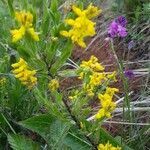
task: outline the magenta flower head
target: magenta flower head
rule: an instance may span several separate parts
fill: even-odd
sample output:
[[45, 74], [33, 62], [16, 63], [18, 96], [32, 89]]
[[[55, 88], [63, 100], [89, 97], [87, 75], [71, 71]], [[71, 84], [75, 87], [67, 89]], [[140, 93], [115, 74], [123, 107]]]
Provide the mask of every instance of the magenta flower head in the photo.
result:
[[126, 37], [127, 36], [127, 32], [125, 27], [123, 27], [120, 25], [118, 25], [118, 36], [122, 37]]
[[110, 25], [108, 29], [108, 33], [111, 38], [117, 37], [116, 36], [118, 32], [118, 22], [117, 24], [114, 20]]
[[113, 21], [112, 22], [109, 27], [108, 29], [108, 33], [109, 37], [113, 38], [118, 36], [119, 37], [126, 37], [127, 35], [127, 30], [125, 26], [126, 26], [127, 22], [125, 18], [126, 17], [120, 16], [115, 20]]

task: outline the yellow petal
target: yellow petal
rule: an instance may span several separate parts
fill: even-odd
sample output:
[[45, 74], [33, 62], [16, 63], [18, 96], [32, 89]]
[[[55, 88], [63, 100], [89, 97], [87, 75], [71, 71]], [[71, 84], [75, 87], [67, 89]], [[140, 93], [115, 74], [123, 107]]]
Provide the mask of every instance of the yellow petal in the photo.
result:
[[30, 35], [35, 41], [39, 41], [39, 36], [38, 35], [34, 30], [34, 28], [30, 28], [27, 30]]
[[65, 22], [67, 24], [73, 26], [75, 22], [73, 19], [66, 19]]
[[73, 4], [72, 9], [76, 15], [81, 16], [83, 15], [82, 11], [74, 5]]
[[102, 11], [102, 10], [97, 8], [97, 7], [91, 5], [93, 4], [90, 4], [86, 10], [84, 10], [85, 13], [88, 18], [88, 19], [92, 19], [94, 17], [98, 16]]
[[80, 46], [84, 48], [86, 47], [86, 46], [85, 42], [81, 39], [80, 38], [77, 42], [79, 45]]
[[14, 70], [13, 73], [16, 74], [17, 74], [23, 71], [25, 67], [23, 66], [19, 67], [19, 68]]
[[29, 12], [19, 11], [21, 12], [16, 12], [15, 15], [16, 20], [22, 25], [28, 27], [32, 26], [33, 19], [33, 15]]
[[21, 28], [17, 30], [18, 29], [15, 29], [10, 31], [12, 35], [12, 42], [16, 42], [20, 40], [21, 38], [22, 40], [22, 38], [25, 34], [25, 27], [23, 26], [21, 26]]
[[60, 31], [60, 34], [65, 37], [70, 37], [70, 36], [69, 32], [65, 31]]
[[24, 73], [22, 72], [14, 76], [17, 78], [22, 78], [20, 77], [24, 76]]

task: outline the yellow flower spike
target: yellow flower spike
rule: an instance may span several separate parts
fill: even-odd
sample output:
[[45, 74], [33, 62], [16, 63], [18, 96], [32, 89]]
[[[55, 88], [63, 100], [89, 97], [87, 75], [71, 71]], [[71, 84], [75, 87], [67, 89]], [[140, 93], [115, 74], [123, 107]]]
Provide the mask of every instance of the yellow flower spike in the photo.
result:
[[113, 112], [116, 107], [116, 103], [112, 101], [113, 95], [114, 97], [115, 92], [118, 92], [119, 90], [115, 88], [113, 88], [107, 87], [105, 93], [103, 94], [98, 94], [98, 98], [100, 99], [101, 108], [100, 109], [95, 116], [96, 119], [100, 119], [105, 117], [110, 118], [111, 116], [112, 110]]
[[32, 38], [34, 39], [32, 40], [39, 41], [39, 39], [38, 34], [34, 31], [33, 24], [33, 15], [29, 12], [19, 11], [21, 12], [16, 12], [15, 14], [15, 18], [20, 24], [20, 28], [18, 29], [11, 30], [10, 32], [12, 36], [12, 42], [14, 42], [14, 43], [22, 39], [25, 35], [27, 32], [31, 37]]
[[111, 144], [108, 142], [105, 144], [99, 144], [97, 148], [99, 149], [97, 150], [121, 150], [121, 147], [117, 147], [119, 146], [115, 147]]
[[19, 62], [11, 65], [13, 67], [13, 71], [12, 71], [16, 78], [20, 80], [22, 84], [27, 86], [29, 89], [33, 88], [34, 84], [35, 86], [37, 82], [37, 78], [35, 76], [36, 72], [37, 71], [33, 70], [32, 71], [27, 68], [29, 68], [26, 61], [24, 59], [20, 58]]
[[59, 81], [56, 79], [52, 79], [49, 83], [48, 85], [49, 89], [49, 90], [54, 91], [56, 91], [59, 87]]
[[82, 10], [76, 7], [77, 6], [72, 6], [72, 9], [77, 16], [74, 20], [72, 19], [67, 19], [66, 18], [65, 23], [71, 26], [72, 28], [68, 31], [61, 31], [60, 34], [66, 37], [71, 38], [71, 39], [73, 43], [77, 43], [80, 46], [84, 48], [86, 47], [86, 45], [84, 41], [84, 38], [90, 36], [94, 36], [96, 34], [95, 29], [95, 23], [90, 20], [86, 15], [86, 12], [89, 16], [90, 11], [94, 11], [94, 13], [93, 13], [91, 18], [95, 16], [96, 16], [96, 15], [98, 11], [96, 13], [96, 7], [95, 7], [91, 5], [88, 9], [88, 11], [84, 10]]
[[25, 26], [30, 27], [28, 26], [32, 26], [33, 19], [33, 15], [29, 12], [22, 11], [20, 12], [16, 12], [15, 15], [16, 20], [22, 25]]

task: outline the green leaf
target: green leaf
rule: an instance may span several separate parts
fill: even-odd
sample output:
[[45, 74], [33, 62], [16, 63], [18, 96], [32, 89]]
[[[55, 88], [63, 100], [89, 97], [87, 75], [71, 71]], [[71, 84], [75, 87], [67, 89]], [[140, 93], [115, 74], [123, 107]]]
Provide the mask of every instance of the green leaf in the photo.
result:
[[[43, 1], [44, 7], [43, 5], [44, 9], [42, 20], [42, 26], [41, 24], [42, 33], [43, 38], [44, 37], [48, 35], [48, 32], [50, 28], [49, 25], [50, 27], [51, 18], [48, 8], [48, 2], [47, 1]], [[43, 41], [40, 42], [43, 43]]]
[[63, 139], [66, 135], [67, 134], [70, 127], [70, 124], [67, 122], [66, 122], [59, 120], [53, 116], [49, 114], [45, 114], [47, 115], [41, 115], [33, 117], [19, 123], [19, 124], [28, 129], [32, 130], [32, 131], [37, 133], [42, 137], [46, 140], [45, 141], [49, 144], [49, 146], [57, 147], [62, 145], [61, 144]]
[[88, 143], [83, 139], [82, 139], [73, 133], [69, 132], [65, 138], [64, 139], [63, 143], [67, 145], [67, 146], [71, 148], [71, 150], [91, 150], [92, 148], [90, 144]]
[[40, 148], [38, 144], [32, 141], [32, 140], [20, 135], [8, 135], [8, 140], [10, 145], [13, 150], [40, 150]]
[[128, 145], [123, 144], [119, 141], [117, 140], [113, 137], [105, 130], [102, 128], [101, 127], [99, 131], [100, 139], [100, 143], [107, 143], [109, 141], [112, 145], [117, 146], [123, 147], [122, 148], [122, 150], [133, 150], [127, 146]]
[[22, 126], [37, 133], [42, 137], [43, 137], [50, 147], [54, 149], [57, 148], [57, 150], [62, 150], [62, 147], [67, 147], [68, 149], [75, 150], [91, 150], [91, 146], [88, 142], [83, 139], [85, 138], [78, 137], [78, 131], [77, 133], [73, 133], [69, 131], [69, 130], [71, 126], [68, 122], [63, 120], [59, 120], [55, 117], [49, 114], [43, 114], [45, 115], [41, 115], [33, 117], [19, 123]]
[[59, 76], [64, 77], [77, 77], [78, 75], [77, 74], [77, 70], [75, 69], [66, 69], [68, 70], [59, 71], [58, 74]]
[[118, 137], [115, 137], [115, 141], [116, 139], [119, 144], [120, 142], [120, 146], [121, 144], [124, 149], [125, 150], [133, 150], [129, 147], [123, 142], [122, 141], [120, 136], [116, 136]]
[[14, 16], [15, 12], [14, 14], [13, 4], [13, 0], [7, 0], [8, 5], [11, 15]]
[[62, 66], [70, 56], [71, 55], [72, 47], [73, 46], [70, 40], [68, 40], [68, 41], [65, 45], [65, 46], [60, 53], [61, 53], [57, 60], [56, 61], [52, 66], [51, 70], [50, 70], [52, 74], [55, 74], [57, 70], [61, 67], [62, 67]]
[[57, 13], [58, 4], [58, 0], [52, 0], [51, 3], [51, 8], [49, 8], [53, 11], [51, 12]]

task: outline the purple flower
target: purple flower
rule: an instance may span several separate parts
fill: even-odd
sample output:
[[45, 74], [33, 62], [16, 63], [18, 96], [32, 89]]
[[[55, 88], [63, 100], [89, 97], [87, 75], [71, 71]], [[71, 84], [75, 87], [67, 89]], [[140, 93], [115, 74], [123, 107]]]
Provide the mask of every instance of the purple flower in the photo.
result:
[[123, 16], [119, 16], [116, 20], [116, 22], [122, 26], [122, 27], [126, 27], [127, 23], [127, 21], [125, 17]]
[[116, 36], [118, 32], [118, 25], [114, 20], [110, 25], [108, 29], [108, 34], [111, 35], [109, 36], [113, 38], [116, 37]]
[[112, 21], [112, 22], [109, 27], [108, 29], [108, 33], [109, 37], [113, 38], [118, 36], [119, 37], [126, 37], [127, 35], [127, 29], [125, 27], [127, 23], [126, 19], [124, 18], [126, 17], [121, 16], [116, 19], [117, 20]]
[[127, 32], [125, 27], [123, 27], [120, 25], [118, 25], [118, 36], [122, 37], [126, 37], [127, 36]]
[[128, 43], [128, 49], [131, 50], [134, 46], [135, 48], [136, 43], [132, 40]]
[[134, 77], [134, 72], [131, 70], [126, 70], [124, 73], [125, 76], [130, 79]]

